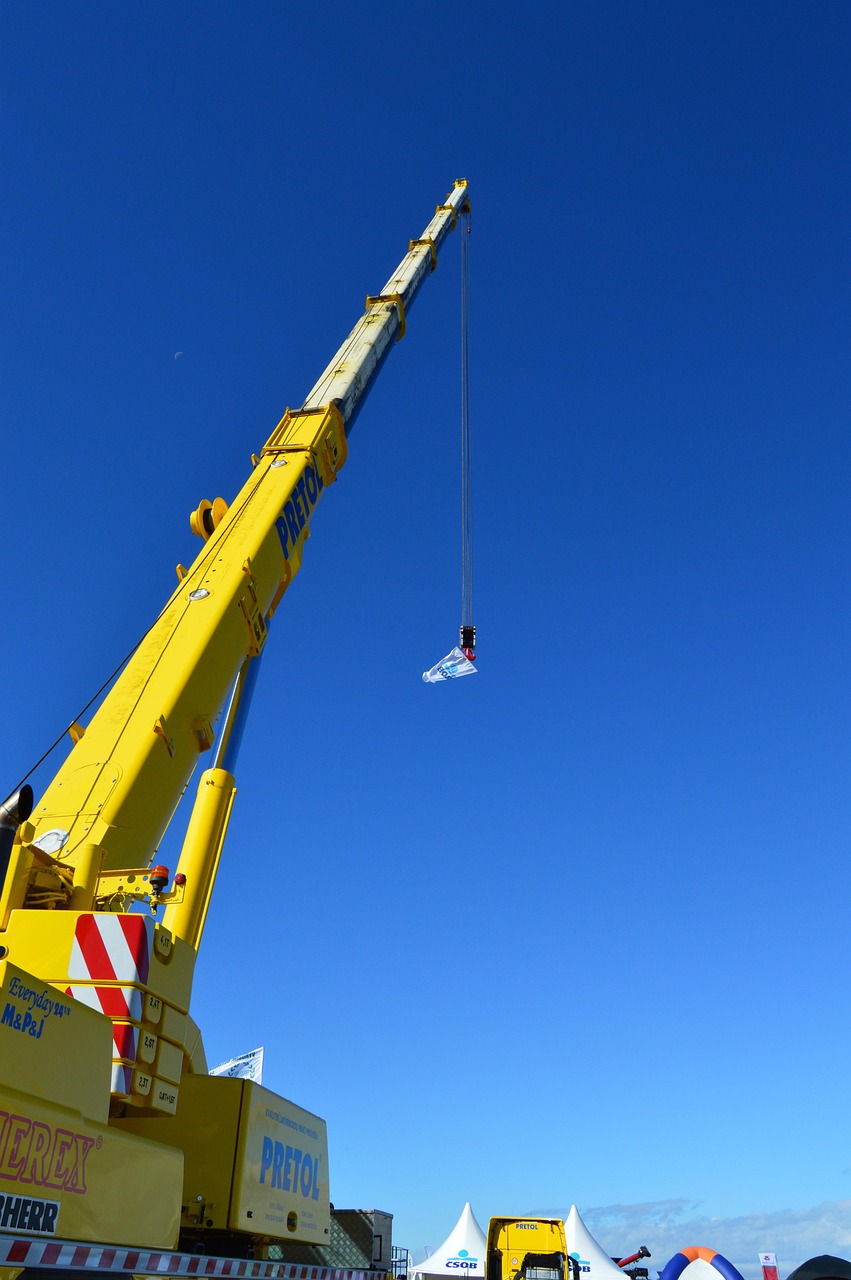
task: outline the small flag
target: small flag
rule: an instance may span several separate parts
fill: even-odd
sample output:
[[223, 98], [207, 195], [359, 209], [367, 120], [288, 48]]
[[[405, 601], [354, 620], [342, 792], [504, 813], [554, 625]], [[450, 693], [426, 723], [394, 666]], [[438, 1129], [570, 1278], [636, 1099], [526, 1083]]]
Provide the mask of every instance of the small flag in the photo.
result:
[[223, 1076], [247, 1079], [259, 1084], [262, 1082], [262, 1072], [264, 1048], [262, 1047], [226, 1061], [209, 1071], [210, 1076]]
[[455, 647], [448, 655], [428, 671], [423, 673], [422, 678], [424, 682], [435, 683], [475, 673], [477, 669], [460, 648]]

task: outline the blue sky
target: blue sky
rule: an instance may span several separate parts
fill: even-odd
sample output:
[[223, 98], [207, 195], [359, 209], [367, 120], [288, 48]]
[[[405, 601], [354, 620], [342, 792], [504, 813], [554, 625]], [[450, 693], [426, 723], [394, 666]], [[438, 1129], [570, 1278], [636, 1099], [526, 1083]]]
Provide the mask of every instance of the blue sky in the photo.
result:
[[658, 1264], [687, 1244], [711, 1245], [753, 1274], [758, 1250], [777, 1250], [783, 1272], [813, 1253], [851, 1251], [847, 983], [849, 692], [849, 257], [851, 8], [845, 3], [595, 2], [510, 6], [181, 3], [63, 3], [5, 4], [0, 17], [4, 129], [2, 152], [5, 623], [0, 640], [6, 691], [0, 766], [9, 791], [138, 640], [196, 550], [186, 517], [201, 497], [233, 496], [286, 404], [297, 405], [457, 176], [471, 181], [475, 572], [480, 674], [449, 687], [424, 686], [419, 675], [455, 643], [460, 599], [458, 243], [449, 242], [353, 432], [347, 470], [316, 515], [302, 573], [277, 616], [240, 762], [237, 808], [200, 956], [193, 1009], [213, 1062], [265, 1043], [267, 1084], [328, 1120], [334, 1203], [393, 1211], [396, 1241], [418, 1252], [444, 1238], [468, 1198], [481, 1221], [493, 1213], [565, 1212], [573, 1201], [611, 1253], [648, 1243]]

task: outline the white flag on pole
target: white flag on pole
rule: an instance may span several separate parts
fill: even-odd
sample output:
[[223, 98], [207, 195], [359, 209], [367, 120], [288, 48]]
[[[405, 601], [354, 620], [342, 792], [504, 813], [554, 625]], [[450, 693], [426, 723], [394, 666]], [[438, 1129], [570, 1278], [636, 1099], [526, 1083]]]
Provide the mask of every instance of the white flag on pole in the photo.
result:
[[476, 673], [477, 669], [460, 648], [455, 647], [448, 655], [428, 671], [423, 673], [422, 678], [424, 682], [436, 683], [446, 680], [458, 678], [469, 674]]
[[250, 1080], [258, 1084], [262, 1083], [262, 1074], [264, 1047], [254, 1050], [224, 1062], [209, 1071], [210, 1076], [224, 1076], [241, 1078]]

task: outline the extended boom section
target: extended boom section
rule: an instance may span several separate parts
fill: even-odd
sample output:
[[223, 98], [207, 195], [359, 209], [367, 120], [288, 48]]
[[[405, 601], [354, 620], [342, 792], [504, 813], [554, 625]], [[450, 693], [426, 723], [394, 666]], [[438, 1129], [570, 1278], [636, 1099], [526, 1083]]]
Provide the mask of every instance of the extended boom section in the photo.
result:
[[347, 433], [394, 340], [404, 335], [407, 315], [424, 278], [437, 266], [439, 248], [456, 225], [458, 215], [469, 207], [467, 181], [459, 180], [419, 239], [410, 243], [409, 252], [378, 295], [367, 298], [367, 310], [308, 395], [303, 408], [315, 409], [332, 401], [338, 407]]
[[[263, 1257], [270, 1240], [327, 1243], [330, 1207], [324, 1122], [255, 1085], [207, 1076], [201, 1036], [188, 1013], [195, 965], [236, 790], [234, 761], [253, 676], [266, 644], [273, 614], [300, 567], [313, 513], [346, 461], [348, 429], [393, 343], [403, 334], [410, 305], [468, 200], [467, 184], [459, 181], [379, 295], [368, 296], [366, 310], [299, 410], [287, 411], [253, 462], [253, 470], [233, 502], [203, 500], [190, 521], [204, 544], [191, 567], [178, 566], [178, 585], [87, 726], [72, 726], [73, 749], [31, 812], [28, 788], [5, 804], [0, 869], [9, 860], [0, 898], [0, 1197], [26, 1197], [36, 1207], [16, 1209], [11, 1229], [93, 1242], [173, 1249], [179, 1237], [197, 1247]], [[200, 764], [196, 798], [175, 872], [158, 864], [158, 848], [176, 807]]]

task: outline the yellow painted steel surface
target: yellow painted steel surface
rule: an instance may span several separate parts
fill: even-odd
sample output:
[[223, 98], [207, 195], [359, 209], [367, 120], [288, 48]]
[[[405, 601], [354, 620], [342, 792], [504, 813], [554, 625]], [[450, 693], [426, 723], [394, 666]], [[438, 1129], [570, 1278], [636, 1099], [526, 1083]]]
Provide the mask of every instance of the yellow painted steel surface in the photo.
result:
[[183, 1078], [175, 1119], [115, 1121], [122, 1130], [145, 1133], [179, 1145], [185, 1153], [183, 1200], [187, 1212], [182, 1225], [188, 1229], [202, 1224], [216, 1230], [234, 1230], [280, 1239], [318, 1244], [329, 1242], [330, 1216], [326, 1126], [320, 1118], [248, 1080], [192, 1075]]
[[[299, 567], [313, 508], [346, 459], [346, 440], [339, 412], [331, 405], [326, 410], [285, 415], [266, 444], [250, 478], [230, 507], [220, 500], [210, 505], [212, 520], [206, 544], [84, 732], [76, 729], [72, 750], [29, 819], [20, 826], [0, 900], [0, 944], [13, 962], [109, 1015], [115, 1024], [111, 1082], [112, 1114], [173, 1115], [177, 1105], [185, 1049], [181, 1021], [188, 1012], [194, 966], [235, 791], [233, 775], [218, 767], [204, 771], [179, 864], [180, 880], [166, 897], [165, 922], [155, 926], [140, 973], [112, 976], [107, 952], [105, 966], [71, 964], [80, 955], [80, 922], [95, 946], [119, 915], [129, 920], [132, 901], [151, 900], [151, 856], [200, 755], [214, 746], [214, 726], [236, 676], [248, 658], [259, 655], [266, 640], [267, 622]], [[203, 1060], [203, 1049], [195, 1040], [190, 1054]]]
[[[0, 1061], [3, 1067], [3, 1083], [11, 1089], [29, 1093], [42, 1101], [68, 1108], [91, 1120], [103, 1123], [107, 1121], [112, 1050], [112, 1023], [103, 1015], [60, 993], [57, 989], [9, 961], [0, 963]], [[86, 1062], [86, 1071], [69, 1070], [69, 1063]]]
[[192, 949], [197, 951], [213, 888], [235, 793], [234, 777], [223, 768], [205, 770], [199, 782], [197, 799], [193, 809], [180, 860], [181, 873], [186, 877], [187, 887], [181, 904], [167, 906], [163, 923], [175, 936], [184, 940]]
[[[57, 985], [69, 982], [69, 971], [78, 922], [85, 913], [65, 912], [34, 912], [22, 911], [13, 913], [3, 940], [9, 959], [30, 971], [37, 970], [47, 982]], [[144, 982], [136, 981], [136, 985], [185, 1015], [189, 1006], [195, 958], [194, 950], [147, 917], [135, 917], [150, 924], [155, 942], [151, 949], [148, 970]], [[145, 1019], [158, 1024], [164, 1012], [154, 1005], [152, 1012], [146, 1014]], [[110, 921], [109, 913], [104, 913], [104, 919]]]
[[[488, 1278], [501, 1276], [501, 1280], [513, 1280], [522, 1275], [527, 1254], [542, 1255], [560, 1255], [563, 1263], [566, 1257], [566, 1248], [564, 1224], [561, 1219], [496, 1217], [490, 1219], [488, 1231]], [[501, 1255], [501, 1269], [498, 1274], [493, 1264], [496, 1254]]]
[[[113, 1028], [110, 1020], [7, 961], [0, 963], [0, 1059], [3, 1065], [3, 1083], [0, 1087], [0, 1230], [169, 1248], [177, 1243], [183, 1153], [112, 1129], [106, 1124]], [[157, 1186], [157, 1196], [151, 1197], [150, 1186]]]
[[[95, 966], [95, 959], [87, 959], [78, 936], [80, 923], [93, 926], [87, 930], [98, 955], [116, 935], [118, 947], [126, 949], [126, 938], [119, 917], [106, 914], [94, 918], [88, 913], [15, 911], [3, 939], [10, 958], [29, 970], [39, 968], [43, 976], [40, 985], [51, 984], [51, 995], [69, 990], [75, 999], [67, 1002], [75, 1012], [68, 1024], [83, 1025], [82, 1019], [91, 1013], [106, 1030], [104, 1057], [100, 1056], [93, 1037], [90, 1047], [84, 1035], [64, 1053], [64, 1073], [71, 1079], [103, 1090], [101, 1105], [104, 1121], [111, 1094], [113, 1110], [131, 1107], [140, 1114], [174, 1113], [183, 1066], [188, 1007], [195, 959], [194, 949], [148, 918], [135, 916], [132, 923], [140, 944], [137, 970], [132, 960], [126, 957], [127, 970], [121, 970], [120, 955], [105, 959], [118, 967], [114, 977], [86, 976], [85, 965]], [[110, 1014], [109, 1019], [92, 1011], [102, 1009]]]
[[[63, 870], [77, 883], [77, 865], [89, 845], [102, 851], [101, 871], [145, 866], [199, 757], [242, 662], [265, 645], [267, 617], [298, 570], [313, 508], [345, 459], [345, 438], [338, 416], [331, 408], [324, 414], [291, 415], [279, 425], [250, 476], [51, 783], [25, 827], [26, 840], [14, 851], [0, 908], [1, 928], [10, 909], [24, 906], [33, 875], [43, 863], [43, 876], [55, 875], [57, 893], [62, 893]], [[68, 832], [67, 840], [49, 864], [32, 846], [47, 830]]]
[[117, 1132], [110, 1126], [97, 1124], [74, 1112], [4, 1087], [0, 1089], [0, 1196], [4, 1197], [0, 1211], [0, 1230], [155, 1248], [175, 1248], [178, 1239], [182, 1177], [182, 1153], [139, 1136]]
[[232, 1211], [232, 1227], [247, 1231], [259, 1218], [259, 1228], [263, 1234], [320, 1244], [328, 1242], [330, 1223], [327, 1141], [325, 1121], [252, 1083], [243, 1081], [244, 1103], [240, 1145], [243, 1155], [241, 1180], [235, 1189], [237, 1198]]

